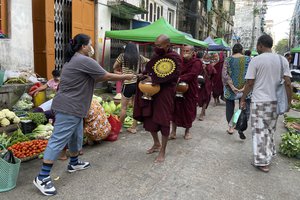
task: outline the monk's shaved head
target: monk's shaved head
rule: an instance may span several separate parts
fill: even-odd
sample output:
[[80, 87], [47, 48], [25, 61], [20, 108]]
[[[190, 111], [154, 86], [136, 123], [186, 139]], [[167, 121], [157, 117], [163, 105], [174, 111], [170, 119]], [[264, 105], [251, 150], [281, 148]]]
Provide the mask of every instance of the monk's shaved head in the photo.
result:
[[171, 45], [169, 36], [162, 34], [157, 37], [154, 46], [155, 44], [156, 50], [157, 50], [162, 53], [157, 53], [160, 54], [164, 54], [168, 52], [170, 48]]
[[165, 35], [166, 34], [162, 34], [160, 35], [156, 38], [156, 42], [161, 42], [170, 44], [170, 40], [169, 36]]
[[185, 50], [195, 51], [194, 50], [194, 46], [188, 45], [186, 45], [182, 48]]

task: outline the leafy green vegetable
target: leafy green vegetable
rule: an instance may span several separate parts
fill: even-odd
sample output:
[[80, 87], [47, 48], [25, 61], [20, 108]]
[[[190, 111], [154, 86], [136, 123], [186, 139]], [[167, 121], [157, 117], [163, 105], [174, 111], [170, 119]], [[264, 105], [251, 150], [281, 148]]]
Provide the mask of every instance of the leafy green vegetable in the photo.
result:
[[27, 115], [29, 119], [37, 125], [43, 124], [47, 121], [46, 117], [44, 113], [40, 113], [39, 112], [35, 113], [28, 113]]
[[295, 157], [299, 155], [300, 155], [300, 134], [288, 133], [286, 133], [281, 136], [282, 140], [282, 141], [279, 147], [281, 153], [289, 157]]
[[29, 141], [28, 140], [30, 139], [22, 133], [21, 129], [19, 129], [14, 132], [13, 133], [10, 138], [10, 142], [8, 143], [7, 147], [11, 146], [19, 142]]

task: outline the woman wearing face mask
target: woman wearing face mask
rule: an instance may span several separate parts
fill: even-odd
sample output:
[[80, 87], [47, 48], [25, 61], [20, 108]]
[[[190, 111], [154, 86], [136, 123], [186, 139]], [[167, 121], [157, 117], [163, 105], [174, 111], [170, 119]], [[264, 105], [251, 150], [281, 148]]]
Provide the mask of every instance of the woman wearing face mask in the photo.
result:
[[188, 140], [192, 138], [192, 135], [190, 131], [192, 124], [196, 117], [197, 104], [198, 96], [198, 84], [197, 77], [200, 71], [201, 65], [201, 61], [194, 56], [194, 46], [185, 46], [181, 49], [183, 57], [183, 63], [179, 79], [179, 82], [184, 82], [188, 84], [188, 90], [183, 94], [183, 98], [181, 97], [176, 97], [174, 104], [175, 104], [174, 111], [172, 118], [172, 129], [170, 134], [169, 139], [176, 139], [176, 130], [177, 126], [185, 128], [185, 132], [184, 139]]
[[[141, 73], [141, 66], [145, 65], [145, 64], [150, 60], [139, 54], [136, 44], [135, 44], [131, 42], [126, 45], [124, 53], [121, 53], [114, 64], [113, 69], [114, 69], [114, 73], [121, 74], [130, 74], [134, 75], [134, 78], [130, 80], [125, 80], [122, 88], [121, 107], [120, 120], [123, 125], [126, 116], [126, 112], [128, 104], [132, 101], [136, 92], [137, 76], [137, 74]], [[132, 127], [128, 128], [127, 131], [134, 134], [137, 132], [136, 129], [137, 123], [134, 119]]]
[[79, 151], [82, 147], [83, 135], [83, 118], [87, 115], [92, 99], [94, 88], [96, 82], [106, 81], [129, 80], [133, 79], [133, 75], [128, 74], [124, 75], [120, 75], [109, 73], [102, 68], [96, 61], [89, 57], [92, 53], [92, 42], [89, 36], [84, 34], [78, 34], [67, 47], [65, 59], [66, 58], [67, 63], [63, 66], [59, 88], [57, 93], [53, 100], [52, 109], [55, 114], [54, 132], [48, 142], [47, 148], [44, 153], [44, 158], [42, 167], [38, 175], [33, 182], [34, 184], [43, 194], [48, 196], [57, 194], [50, 177], [50, 173], [54, 162], [58, 157], [63, 148], [68, 144], [70, 155], [70, 161], [67, 169], [70, 173], [73, 172], [86, 169], [90, 167], [90, 163], [79, 161], [78, 158]]

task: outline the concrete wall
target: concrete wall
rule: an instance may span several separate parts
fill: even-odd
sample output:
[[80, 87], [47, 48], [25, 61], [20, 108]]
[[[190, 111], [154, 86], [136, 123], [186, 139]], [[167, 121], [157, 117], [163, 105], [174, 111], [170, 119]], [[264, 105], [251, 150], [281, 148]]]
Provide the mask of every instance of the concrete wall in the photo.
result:
[[33, 36], [32, 13], [32, 0], [10, 0], [8, 6], [8, 31], [9, 39], [0, 39], [0, 63], [1, 69], [20, 70], [27, 69], [33, 70], [34, 61], [33, 58]]

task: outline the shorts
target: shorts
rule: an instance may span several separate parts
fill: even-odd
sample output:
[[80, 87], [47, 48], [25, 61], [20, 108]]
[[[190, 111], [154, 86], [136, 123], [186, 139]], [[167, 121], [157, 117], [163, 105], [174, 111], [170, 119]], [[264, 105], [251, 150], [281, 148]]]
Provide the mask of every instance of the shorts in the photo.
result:
[[133, 84], [124, 84], [122, 88], [122, 92], [123, 96], [125, 96], [127, 98], [131, 98], [134, 94], [135, 96], [136, 90], [136, 83], [131, 83]]

